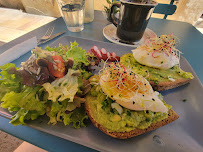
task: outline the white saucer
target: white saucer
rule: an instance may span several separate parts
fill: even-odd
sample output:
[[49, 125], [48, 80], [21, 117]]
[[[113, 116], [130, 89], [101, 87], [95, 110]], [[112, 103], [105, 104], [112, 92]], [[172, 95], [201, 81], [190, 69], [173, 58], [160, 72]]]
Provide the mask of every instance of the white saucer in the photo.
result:
[[128, 44], [124, 42], [120, 41], [121, 40], [117, 37], [116, 32], [117, 28], [112, 24], [107, 25], [105, 28], [104, 26], [103, 33], [104, 37], [110, 41], [114, 43], [126, 46], [135, 47], [133, 48], [137, 47], [142, 44], [148, 39], [153, 38], [151, 37], [156, 37], [156, 35], [153, 31], [148, 28], [146, 28], [145, 32], [141, 40], [137, 42], [130, 42], [133, 44]]

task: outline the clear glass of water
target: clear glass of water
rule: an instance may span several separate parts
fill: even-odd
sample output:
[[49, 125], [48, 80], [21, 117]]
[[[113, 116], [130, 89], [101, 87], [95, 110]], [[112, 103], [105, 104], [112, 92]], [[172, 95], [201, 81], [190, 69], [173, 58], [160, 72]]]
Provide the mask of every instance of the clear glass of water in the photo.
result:
[[74, 32], [79, 32], [83, 30], [84, 28], [84, 14], [85, 16], [84, 12], [84, 8], [85, 0], [57, 0], [59, 8], [59, 9], [64, 20], [66, 24], [69, 31]]

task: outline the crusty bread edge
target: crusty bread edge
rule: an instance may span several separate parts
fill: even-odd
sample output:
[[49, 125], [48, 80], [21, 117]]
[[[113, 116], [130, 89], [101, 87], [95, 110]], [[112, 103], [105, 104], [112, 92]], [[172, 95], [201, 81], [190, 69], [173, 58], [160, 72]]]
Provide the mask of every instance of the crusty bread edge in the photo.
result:
[[193, 80], [191, 79], [177, 79], [174, 81], [162, 82], [158, 82], [158, 84], [154, 83], [153, 81], [149, 81], [154, 90], [158, 91], [162, 91], [167, 90], [181, 86], [185, 84], [189, 83], [190, 80]]
[[161, 121], [151, 124], [148, 128], [144, 129], [135, 129], [129, 132], [110, 132], [101, 125], [97, 123], [93, 117], [92, 116], [92, 115], [88, 102], [92, 102], [90, 101], [86, 101], [85, 104], [85, 108], [88, 115], [93, 124], [103, 132], [108, 135], [115, 138], [121, 139], [125, 139], [140, 135], [158, 128], [168, 124], [174, 121], [180, 117], [178, 115], [174, 110], [170, 109], [168, 116], [169, 117]]

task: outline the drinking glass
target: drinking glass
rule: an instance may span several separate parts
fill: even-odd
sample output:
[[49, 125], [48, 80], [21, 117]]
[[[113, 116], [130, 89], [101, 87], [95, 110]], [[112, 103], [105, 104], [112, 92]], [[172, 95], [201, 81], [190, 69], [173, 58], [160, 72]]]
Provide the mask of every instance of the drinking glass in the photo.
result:
[[84, 8], [85, 0], [57, 0], [58, 5], [62, 16], [67, 26], [67, 29], [72, 32], [79, 32], [83, 30], [84, 28]]

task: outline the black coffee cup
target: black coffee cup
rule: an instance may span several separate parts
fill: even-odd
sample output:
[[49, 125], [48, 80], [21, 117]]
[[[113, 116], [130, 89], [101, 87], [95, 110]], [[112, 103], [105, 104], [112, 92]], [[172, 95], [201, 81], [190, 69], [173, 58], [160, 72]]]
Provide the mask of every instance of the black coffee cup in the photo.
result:
[[[142, 37], [144, 33], [147, 26], [149, 20], [154, 9], [157, 4], [157, 3], [153, 1], [150, 3], [149, 4], [143, 3], [134, 2], [133, 0], [130, 1], [120, 0], [121, 3], [120, 4], [116, 3], [111, 6], [111, 8], [110, 17], [112, 22], [117, 28], [117, 33], [116, 33], [118, 37], [119, 38], [124, 41], [130, 42], [134, 42], [139, 41]], [[116, 7], [120, 7], [119, 18], [116, 18], [113, 13], [113, 11], [115, 8]]]

